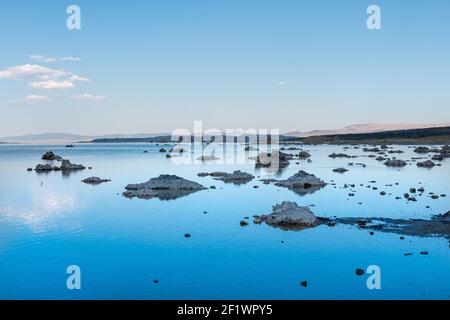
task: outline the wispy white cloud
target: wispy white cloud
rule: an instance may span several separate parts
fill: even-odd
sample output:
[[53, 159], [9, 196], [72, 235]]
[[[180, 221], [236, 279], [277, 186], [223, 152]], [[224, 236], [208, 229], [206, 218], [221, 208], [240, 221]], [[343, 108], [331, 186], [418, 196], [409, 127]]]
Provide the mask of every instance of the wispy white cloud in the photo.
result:
[[70, 98], [76, 100], [87, 100], [98, 101], [102, 101], [107, 99], [107, 97], [105, 96], [94, 95], [89, 93], [85, 93], [83, 94], [75, 95], [71, 95]]
[[0, 70], [0, 79], [5, 79], [26, 80], [37, 79], [44, 80], [61, 77], [68, 74], [63, 70], [52, 69], [38, 65], [28, 64], [24, 65], [20, 65], [8, 68], [4, 70]]
[[26, 64], [11, 67], [4, 70], [0, 70], [0, 79], [5, 79], [20, 80], [28, 82], [28, 87], [35, 89], [45, 89], [49, 90], [66, 89], [75, 88], [75, 82], [91, 82], [92, 80], [64, 70], [58, 69], [54, 69], [35, 64]]
[[57, 59], [56, 58], [48, 57], [44, 56], [46, 55], [30, 54], [32, 55], [29, 55], [30, 60], [35, 61], [33, 62], [48, 63], [52, 63], [57, 61]]
[[20, 99], [10, 100], [10, 102], [18, 103], [21, 102], [46, 102], [51, 101], [50, 97], [41, 95], [29, 95], [25, 97]]
[[82, 77], [75, 74], [73, 74], [69, 77], [69, 81], [73, 81], [73, 82], [77, 81], [82, 82], [91, 82], [92, 80], [88, 78]]
[[290, 85], [295, 84], [295, 81], [289, 80], [291, 81], [279, 81], [278, 84], [280, 86]]
[[30, 88], [39, 89], [68, 89], [76, 87], [73, 83], [73, 82], [65, 80], [61, 81], [49, 80], [45, 80], [47, 81], [42, 81], [30, 82], [29, 85]]
[[81, 58], [77, 57], [73, 57], [69, 56], [70, 57], [63, 57], [58, 60], [63, 61], [70, 61], [77, 62], [81, 61]]
[[73, 62], [77, 62], [81, 61], [81, 58], [72, 56], [70, 56], [59, 58], [53, 57], [49, 57], [45, 55], [39, 54], [30, 54], [29, 56], [30, 60], [37, 62], [44, 63], [54, 63], [60, 61], [66, 62], [67, 61]]

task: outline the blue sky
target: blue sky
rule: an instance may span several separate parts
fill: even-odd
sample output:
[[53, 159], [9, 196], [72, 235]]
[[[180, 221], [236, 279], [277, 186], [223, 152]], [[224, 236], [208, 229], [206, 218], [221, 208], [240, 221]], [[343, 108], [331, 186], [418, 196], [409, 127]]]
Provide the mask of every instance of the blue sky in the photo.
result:
[[[267, 0], [238, 0], [82, 1], [17, 1], [0, 4], [0, 136], [30, 133], [61, 132], [88, 134], [163, 132], [179, 128], [192, 129], [194, 120], [202, 120], [206, 128], [274, 128], [282, 131], [336, 128], [355, 123], [450, 122], [450, 2], [446, 0], [333, 1]], [[379, 5], [382, 13], [382, 30], [369, 31], [366, 27], [366, 8], [373, 3]], [[70, 31], [66, 27], [66, 8], [72, 4], [80, 5], [82, 15], [82, 29]], [[50, 77], [12, 76], [28, 63]]]

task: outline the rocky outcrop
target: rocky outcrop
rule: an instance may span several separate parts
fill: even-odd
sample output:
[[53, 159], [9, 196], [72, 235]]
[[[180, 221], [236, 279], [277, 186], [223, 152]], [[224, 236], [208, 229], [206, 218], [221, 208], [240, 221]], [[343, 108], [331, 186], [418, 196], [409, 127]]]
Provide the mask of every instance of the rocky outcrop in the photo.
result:
[[88, 184], [97, 185], [103, 183], [109, 182], [112, 180], [108, 179], [102, 179], [98, 177], [90, 177], [83, 180], [81, 181], [84, 183]]
[[276, 186], [287, 188], [296, 193], [300, 195], [304, 195], [310, 193], [312, 193], [320, 189], [326, 185], [326, 183], [314, 175], [301, 170], [297, 173], [289, 178], [285, 180], [277, 181], [273, 184]]
[[200, 184], [174, 175], [160, 175], [159, 177], [151, 179], [145, 183], [137, 184], [130, 184], [124, 189], [128, 190], [122, 194], [126, 197], [131, 198], [138, 197], [136, 198], [147, 199], [158, 198], [161, 200], [171, 200], [191, 194], [198, 191], [207, 189]]
[[280, 152], [280, 151], [276, 150], [271, 153], [260, 153], [257, 157], [255, 166], [258, 167], [270, 168], [275, 169], [279, 169], [287, 167], [289, 164], [289, 160], [293, 160], [293, 155]]
[[421, 146], [420, 146], [414, 149], [415, 154], [416, 153], [422, 153], [420, 154], [430, 153], [431, 151], [431, 149], [427, 147]]
[[393, 160], [388, 160], [384, 163], [386, 166], [393, 167], [403, 167], [407, 165], [406, 161], [397, 159], [391, 159]]
[[315, 216], [308, 207], [302, 207], [298, 206], [296, 202], [289, 202], [285, 201], [284, 203], [278, 204], [274, 206], [271, 214], [254, 218], [259, 223], [264, 222], [270, 226], [277, 227], [288, 230], [301, 230], [307, 228], [312, 228], [318, 226], [320, 223], [319, 219]]
[[61, 165], [59, 166], [53, 166], [49, 164], [38, 164], [35, 168], [35, 172], [39, 172], [62, 171], [67, 173], [68, 172], [84, 170], [87, 169], [82, 165], [77, 164], [73, 164], [68, 160], [61, 160]]
[[303, 150], [299, 152], [299, 159], [307, 159], [311, 157], [311, 154], [308, 152]]
[[62, 160], [62, 165], [61, 163], [60, 170], [63, 171], [74, 171], [83, 170], [87, 169], [82, 165], [78, 164], [73, 164], [68, 160]]
[[35, 171], [38, 172], [45, 172], [56, 171], [57, 169], [57, 167], [49, 164], [39, 164], [35, 167]]
[[62, 157], [54, 154], [52, 151], [48, 151], [43, 155], [41, 159], [43, 160], [52, 161], [58, 161], [62, 160]]
[[225, 182], [223, 183], [243, 184], [247, 183], [251, 181], [255, 178], [254, 176], [248, 173], [244, 172], [237, 170], [239, 171], [235, 171], [232, 173], [219, 172], [205, 173], [199, 173], [198, 176], [200, 177], [204, 177], [209, 176], [214, 177], [214, 180], [219, 180]]
[[428, 161], [420, 162], [417, 163], [417, 166], [420, 167], [431, 168], [435, 166], [435, 163], [433, 161], [429, 160]]

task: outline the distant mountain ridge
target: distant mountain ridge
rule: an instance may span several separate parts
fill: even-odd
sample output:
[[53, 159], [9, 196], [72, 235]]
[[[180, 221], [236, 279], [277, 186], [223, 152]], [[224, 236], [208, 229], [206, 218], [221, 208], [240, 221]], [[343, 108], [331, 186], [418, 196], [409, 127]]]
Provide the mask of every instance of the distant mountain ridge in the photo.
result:
[[[81, 135], [65, 133], [59, 133], [30, 134], [0, 138], [0, 143], [27, 143], [31, 144], [46, 143], [66, 143], [110, 141], [114, 142], [125, 141], [152, 141], [157, 137], [161, 139], [172, 135], [169, 133], [157, 133], [121, 134], [99, 135]], [[341, 129], [327, 130], [316, 130], [304, 132], [300, 131], [289, 132], [281, 136], [286, 137], [305, 138], [312, 137], [327, 136], [349, 134], [358, 134], [382, 132], [405, 130], [435, 128], [450, 126], [450, 122], [434, 123], [430, 124], [418, 123], [388, 124], [380, 124], [372, 123], [351, 125]]]
[[401, 130], [422, 129], [442, 127], [450, 126], [450, 122], [443, 123], [435, 123], [431, 124], [417, 123], [389, 124], [378, 124], [374, 123], [362, 124], [357, 124], [348, 126], [341, 129], [329, 130], [316, 130], [304, 132], [298, 131], [290, 132], [284, 135], [289, 136], [303, 138], [317, 136], [333, 135], [350, 134], [373, 133], [377, 132], [396, 131]]
[[142, 138], [154, 137], [158, 136], [169, 135], [169, 133], [141, 134], [119, 134], [91, 136], [85, 135], [80, 135], [64, 133], [44, 133], [42, 134], [31, 134], [25, 135], [0, 138], [1, 143], [65, 143], [87, 142], [98, 139], [131, 138], [129, 139], [137, 138], [135, 139]]

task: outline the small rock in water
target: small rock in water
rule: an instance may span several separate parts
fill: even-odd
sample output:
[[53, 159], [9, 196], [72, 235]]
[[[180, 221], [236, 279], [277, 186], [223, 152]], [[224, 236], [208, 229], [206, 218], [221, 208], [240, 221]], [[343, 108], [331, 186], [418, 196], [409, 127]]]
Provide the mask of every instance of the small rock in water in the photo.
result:
[[394, 160], [389, 160], [384, 163], [386, 166], [393, 167], [403, 167], [407, 165], [407, 164], [404, 160], [392, 159]]
[[340, 173], [342, 174], [348, 171], [347, 169], [340, 167], [342, 168], [337, 168], [332, 171], [336, 173]]
[[90, 177], [83, 180], [81, 181], [84, 183], [88, 184], [97, 185], [103, 183], [109, 182], [112, 180], [108, 179], [102, 179], [98, 177]]
[[428, 161], [422, 162], [418, 162], [417, 165], [418, 167], [431, 168], [435, 167], [435, 163], [433, 161], [429, 160]]
[[241, 221], [240, 222], [240, 226], [243, 227], [250, 225], [249, 224], [247, 221], [243, 220]]
[[62, 160], [62, 157], [54, 154], [52, 151], [49, 151], [47, 152], [43, 155], [41, 159], [43, 160], [52, 161], [59, 160], [57, 161]]
[[185, 233], [184, 236], [186, 238], [191, 238], [191, 234], [187, 233]]
[[361, 276], [365, 274], [365, 271], [364, 270], [359, 268], [358, 270], [357, 268], [355, 272], [357, 276]]

